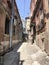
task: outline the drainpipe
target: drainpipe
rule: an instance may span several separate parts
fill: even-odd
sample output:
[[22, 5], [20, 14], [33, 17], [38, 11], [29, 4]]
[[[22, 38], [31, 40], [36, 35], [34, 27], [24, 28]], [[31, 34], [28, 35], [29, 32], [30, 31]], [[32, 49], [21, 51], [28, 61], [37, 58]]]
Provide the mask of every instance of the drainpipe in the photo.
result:
[[10, 33], [9, 31], [10, 35], [10, 48], [12, 48], [12, 35], [13, 27], [14, 15], [14, 0], [11, 0], [12, 6], [12, 12], [10, 24]]

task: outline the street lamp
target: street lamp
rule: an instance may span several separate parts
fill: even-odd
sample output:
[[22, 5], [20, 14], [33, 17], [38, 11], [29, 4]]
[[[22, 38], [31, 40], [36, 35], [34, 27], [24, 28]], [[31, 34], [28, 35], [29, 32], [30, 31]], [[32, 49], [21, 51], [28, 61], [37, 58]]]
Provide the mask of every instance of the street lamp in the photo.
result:
[[10, 24], [10, 48], [12, 48], [12, 34], [13, 28], [11, 27], [13, 27], [14, 15], [14, 0], [11, 0], [12, 6], [12, 12]]

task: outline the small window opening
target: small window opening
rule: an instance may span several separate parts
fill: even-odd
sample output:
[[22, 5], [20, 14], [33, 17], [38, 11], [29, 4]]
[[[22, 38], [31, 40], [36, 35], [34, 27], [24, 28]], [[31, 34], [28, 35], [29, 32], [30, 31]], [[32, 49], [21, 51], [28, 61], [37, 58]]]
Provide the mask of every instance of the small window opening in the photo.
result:
[[15, 26], [13, 26], [13, 35], [17, 34], [15, 32]]
[[5, 26], [5, 34], [9, 34], [9, 21], [8, 17], [6, 17]]

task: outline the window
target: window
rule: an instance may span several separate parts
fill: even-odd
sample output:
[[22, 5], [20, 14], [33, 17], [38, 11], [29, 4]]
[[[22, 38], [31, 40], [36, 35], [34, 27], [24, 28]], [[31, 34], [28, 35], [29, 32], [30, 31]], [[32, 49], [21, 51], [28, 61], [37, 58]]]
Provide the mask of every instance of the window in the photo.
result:
[[8, 17], [6, 17], [5, 24], [5, 34], [9, 34], [9, 21]]
[[14, 25], [13, 28], [13, 35], [17, 34], [16, 33], [15, 29], [16, 29]]

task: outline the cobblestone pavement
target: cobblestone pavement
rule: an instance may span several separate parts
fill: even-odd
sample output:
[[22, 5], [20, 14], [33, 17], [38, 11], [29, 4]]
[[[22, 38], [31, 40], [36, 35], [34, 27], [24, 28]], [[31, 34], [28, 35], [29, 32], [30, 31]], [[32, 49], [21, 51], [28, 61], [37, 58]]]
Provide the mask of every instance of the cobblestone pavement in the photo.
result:
[[[27, 43], [29, 42], [25, 42], [20, 45], [22, 46], [19, 45], [14, 47], [16, 48], [12, 49], [14, 50], [8, 53], [4, 56], [4, 65], [49, 65], [49, 58], [45, 52], [44, 51], [40, 51], [42, 50], [35, 44], [32, 45], [32, 44], [29, 43], [31, 42]], [[19, 48], [18, 49], [18, 47], [19, 47]]]

